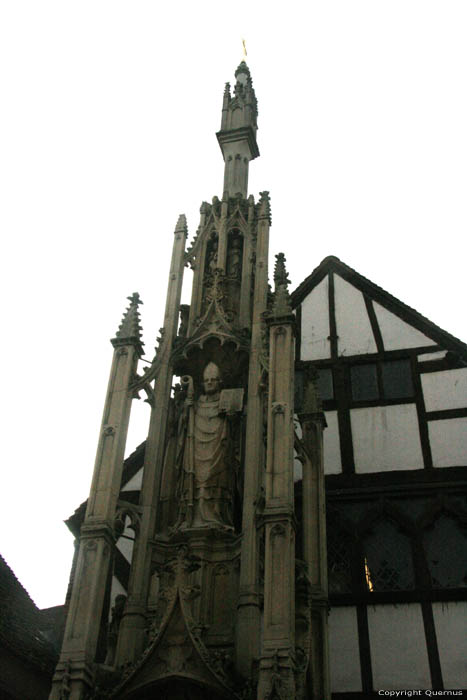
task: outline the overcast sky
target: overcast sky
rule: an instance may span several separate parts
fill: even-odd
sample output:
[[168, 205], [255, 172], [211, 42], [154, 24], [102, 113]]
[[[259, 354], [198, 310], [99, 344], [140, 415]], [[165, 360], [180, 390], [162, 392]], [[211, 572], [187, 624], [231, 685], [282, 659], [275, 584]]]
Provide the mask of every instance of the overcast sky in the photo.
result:
[[[144, 302], [142, 313], [147, 356], [151, 358], [162, 319], [174, 227], [180, 212], [187, 214], [190, 238], [197, 228], [201, 201], [222, 195], [223, 162], [214, 133], [219, 129], [223, 89], [242, 57], [241, 39], [246, 38], [250, 67], [259, 103], [259, 157], [250, 167], [250, 193], [270, 190], [272, 207], [271, 255], [284, 250], [294, 289], [326, 255], [334, 255], [466, 342], [467, 324], [464, 305], [467, 161], [467, 5], [465, 1], [393, 0], [298, 2], [192, 2], [4, 0], [0, 5], [0, 221], [3, 244], [1, 283], [3, 308], [2, 371], [3, 484], [0, 514], [0, 551], [40, 608], [63, 603], [72, 555], [72, 537], [63, 522], [88, 495], [112, 351], [109, 340], [115, 334], [130, 293], [139, 290]], [[136, 402], [127, 453], [143, 440], [149, 406]]]

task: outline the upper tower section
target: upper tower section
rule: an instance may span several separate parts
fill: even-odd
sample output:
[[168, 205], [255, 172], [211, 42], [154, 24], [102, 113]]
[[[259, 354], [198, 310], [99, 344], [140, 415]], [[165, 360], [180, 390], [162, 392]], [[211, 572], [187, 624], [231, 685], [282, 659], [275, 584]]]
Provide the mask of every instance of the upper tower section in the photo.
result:
[[259, 156], [259, 152], [256, 139], [258, 110], [256, 97], [249, 69], [246, 63], [242, 60], [235, 73], [236, 81], [232, 97], [230, 83], [226, 84], [223, 101], [221, 128], [217, 136], [223, 155], [225, 163], [223, 194], [232, 197], [238, 196], [247, 197], [249, 161]]

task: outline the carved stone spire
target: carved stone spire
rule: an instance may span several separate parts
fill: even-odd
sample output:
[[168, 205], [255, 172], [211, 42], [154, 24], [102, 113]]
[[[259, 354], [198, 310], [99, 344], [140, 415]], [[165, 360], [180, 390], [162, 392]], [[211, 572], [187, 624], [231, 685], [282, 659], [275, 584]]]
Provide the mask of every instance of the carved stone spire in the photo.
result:
[[140, 316], [138, 306], [143, 303], [140, 298], [139, 294], [136, 292], [126, 298], [131, 302], [123, 316], [122, 321], [116, 334], [115, 338], [111, 341], [114, 347], [121, 345], [127, 345], [131, 344], [137, 346], [142, 354], [142, 331], [140, 323]]
[[258, 113], [257, 101], [250, 72], [246, 63], [243, 59], [235, 72], [236, 83], [234, 89], [235, 96], [241, 96], [250, 111], [246, 115], [249, 119], [256, 134], [257, 125], [257, 121], [256, 121]]
[[223, 192], [232, 197], [239, 195], [246, 197], [248, 186], [248, 175], [249, 161], [259, 156], [259, 152], [256, 140], [258, 110], [256, 97], [249, 69], [246, 63], [242, 60], [235, 73], [236, 80], [233, 97], [231, 94], [229, 82], [225, 87], [223, 99], [221, 130], [216, 134], [222, 151], [225, 163], [224, 182]]
[[[285, 256], [281, 253], [276, 256], [276, 264], [274, 273], [275, 289], [273, 308], [267, 319], [269, 330], [269, 376], [266, 465], [265, 480], [265, 501], [263, 514], [265, 525], [264, 588], [264, 607], [262, 633], [262, 645], [259, 665], [258, 700], [302, 697], [295, 693], [295, 676], [297, 667], [295, 653], [295, 540], [293, 467], [294, 463], [293, 419], [294, 411], [294, 366], [295, 356], [294, 323], [287, 286], [289, 282], [285, 265]], [[282, 600], [280, 617], [276, 614], [278, 596]]]
[[271, 217], [270, 195], [268, 191], [260, 192], [260, 199], [258, 205], [258, 218], [266, 218], [269, 222], [270, 226], [272, 222]]
[[180, 214], [175, 228], [174, 234], [182, 233], [186, 237], [188, 233], [187, 222], [185, 214]]
[[129, 298], [130, 302], [116, 336], [112, 341], [114, 351], [96, 454], [93, 477], [84, 520], [81, 526], [76, 564], [61, 655], [53, 680], [49, 700], [82, 700], [90, 696], [95, 686], [95, 666], [93, 662], [99, 645], [101, 622], [106, 614], [105, 588], [112, 571], [112, 552], [115, 544], [117, 507], [124, 463], [124, 458], [131, 408], [134, 392], [132, 387], [139, 357], [142, 353], [142, 345], [138, 309], [140, 302], [139, 295], [135, 293]]
[[276, 263], [274, 273], [275, 290], [274, 295], [274, 299], [272, 313], [276, 316], [289, 315], [292, 311], [288, 286], [290, 283], [286, 269], [285, 263], [286, 261], [283, 253], [276, 254]]

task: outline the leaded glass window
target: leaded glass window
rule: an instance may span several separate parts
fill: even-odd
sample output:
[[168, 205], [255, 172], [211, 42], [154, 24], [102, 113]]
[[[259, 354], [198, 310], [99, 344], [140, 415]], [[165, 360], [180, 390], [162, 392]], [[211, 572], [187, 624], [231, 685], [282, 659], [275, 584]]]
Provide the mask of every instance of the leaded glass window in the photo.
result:
[[382, 363], [382, 374], [384, 397], [389, 399], [394, 398], [405, 398], [413, 395], [413, 388], [411, 368], [409, 360], [395, 360]]
[[409, 538], [399, 531], [391, 521], [384, 519], [375, 523], [365, 537], [363, 542], [364, 562], [364, 573], [367, 589], [372, 592], [409, 590], [414, 588], [414, 571], [411, 544]]
[[323, 401], [332, 399], [334, 395], [333, 387], [333, 383], [332, 370], [329, 368], [322, 368], [318, 370], [318, 387], [320, 396]]
[[413, 396], [414, 392], [410, 359], [399, 359], [376, 363], [356, 364], [350, 368], [352, 396], [354, 401], [373, 401], [379, 399], [406, 399]]
[[424, 537], [424, 548], [433, 588], [455, 588], [467, 586], [467, 540], [466, 535], [452, 517], [442, 514], [431, 527], [426, 530]]
[[367, 400], [373, 400], [379, 397], [378, 383], [377, 380], [376, 364], [363, 364], [361, 365], [356, 365], [351, 368], [351, 376], [352, 396], [355, 401]]
[[328, 512], [327, 525], [328, 567], [328, 582], [330, 594], [344, 594], [352, 592], [351, 557], [352, 551], [352, 540], [349, 534], [339, 522], [334, 512]]

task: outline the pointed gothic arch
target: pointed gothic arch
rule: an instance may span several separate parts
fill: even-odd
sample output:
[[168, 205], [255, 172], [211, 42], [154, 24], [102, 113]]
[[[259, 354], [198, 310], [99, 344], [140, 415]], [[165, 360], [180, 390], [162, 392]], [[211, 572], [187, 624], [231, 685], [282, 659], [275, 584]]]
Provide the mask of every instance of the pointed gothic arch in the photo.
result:
[[466, 528], [467, 526], [467, 511], [461, 507], [457, 501], [448, 497], [439, 495], [436, 499], [432, 500], [421, 514], [417, 521], [418, 527], [423, 530], [431, 526], [442, 513], [456, 520], [461, 527]]
[[[366, 591], [371, 593], [380, 592], [413, 590], [416, 586], [416, 532], [413, 522], [396, 507], [383, 498], [375, 507], [366, 512], [360, 521], [357, 528], [359, 544], [359, 569], [364, 578], [363, 584]], [[362, 577], [359, 584], [362, 585]]]
[[439, 497], [435, 502], [431, 503], [419, 519], [421, 530], [424, 558], [429, 586], [434, 589], [461, 588], [467, 587], [467, 515], [454, 501]]

